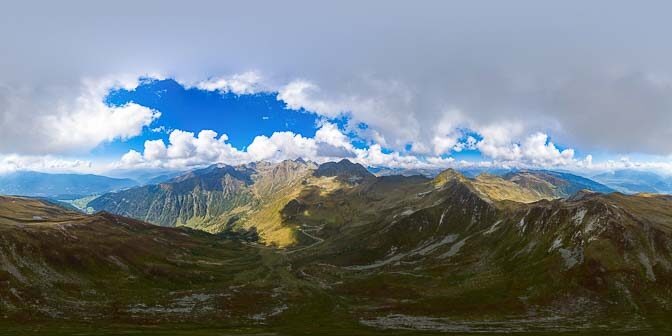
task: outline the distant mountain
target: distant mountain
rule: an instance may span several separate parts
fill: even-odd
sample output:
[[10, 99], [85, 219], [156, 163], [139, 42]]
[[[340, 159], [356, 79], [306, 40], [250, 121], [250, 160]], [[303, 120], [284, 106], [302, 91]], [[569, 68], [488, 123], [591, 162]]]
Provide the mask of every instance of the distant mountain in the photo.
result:
[[467, 177], [474, 178], [482, 174], [487, 174], [499, 176], [502, 176], [508, 173], [513, 173], [518, 171], [518, 169], [493, 168], [477, 167], [471, 167], [469, 168], [459, 168], [458, 171]]
[[[443, 171], [442, 169], [438, 168], [398, 168], [376, 167], [369, 167], [369, 170], [378, 176], [402, 175], [405, 176], [422, 175], [431, 178], [433, 178]], [[482, 174], [487, 174], [501, 176], [518, 170], [513, 169], [470, 167], [468, 168], [456, 168], [457, 171], [469, 178], [474, 178]]]
[[377, 176], [392, 176], [396, 175], [407, 176], [414, 176], [421, 175], [430, 178], [432, 178], [439, 174], [442, 170], [437, 168], [437, 169], [432, 168], [428, 169], [417, 168], [417, 169], [396, 168], [380, 167], [369, 167], [368, 170]]
[[376, 177], [363, 166], [357, 163], [353, 163], [346, 159], [344, 159], [338, 162], [329, 162], [322, 164], [315, 170], [314, 175], [317, 177], [336, 177], [342, 181], [355, 182], [359, 182]]
[[112, 191], [116, 191], [137, 185], [136, 181], [129, 179], [110, 178], [110, 177], [89, 174], [85, 175], [79, 174], [53, 174], [25, 171], [0, 175], [0, 194], [26, 196], [54, 198], [57, 199], [73, 199], [94, 194], [100, 194]]
[[[297, 243], [301, 238], [297, 236], [294, 228], [283, 226], [282, 207], [302, 191], [304, 180], [310, 177], [316, 167], [313, 163], [300, 160], [288, 161], [275, 164], [261, 162], [238, 166], [216, 165], [188, 172], [156, 185], [143, 186], [103, 195], [88, 203], [89, 207], [139, 219], [163, 226], [188, 226], [212, 232], [218, 232], [230, 229], [246, 229], [253, 228], [259, 232], [265, 243], [283, 246]], [[346, 164], [324, 170], [323, 173], [348, 177], [363, 174], [360, 169]]]
[[524, 171], [513, 172], [503, 175], [503, 178], [524, 187], [535, 191], [541, 195], [563, 198], [571, 196], [584, 189], [602, 193], [607, 193], [614, 192], [615, 190], [598, 182], [576, 175], [568, 173], [543, 170], [522, 170]]
[[187, 172], [188, 171], [182, 170], [151, 169], [121, 169], [110, 172], [110, 177], [119, 178], [130, 179], [138, 182], [138, 185], [142, 185], [157, 184], [163, 182]]
[[[309, 195], [319, 190], [328, 192], [358, 185], [368, 186], [384, 180], [391, 193], [403, 193], [397, 196], [403, 198], [410, 196], [402, 192], [403, 186], [410, 181], [425, 182], [427, 178], [418, 176], [405, 178], [398, 176], [376, 177], [362, 165], [345, 160], [317, 165], [302, 160], [288, 161], [277, 163], [258, 162], [239, 166], [217, 165], [188, 172], [158, 184], [142, 186], [103, 195], [89, 202], [86, 206], [97, 211], [103, 210], [165, 226], [187, 226], [213, 232], [235, 229], [256, 229], [264, 243], [280, 246], [300, 245], [304, 241], [310, 241], [310, 237], [298, 229], [296, 223], [288, 226], [287, 222], [303, 209], [302, 203], [294, 202], [288, 207], [289, 202], [302, 195]], [[592, 181], [571, 174], [535, 171], [514, 173], [503, 178], [494, 175], [482, 174], [471, 180], [470, 185], [484, 197], [494, 201], [506, 200], [528, 203], [545, 199], [564, 198], [584, 189], [607, 192], [612, 190]], [[470, 180], [455, 170], [445, 170], [434, 179], [438, 185], [457, 177], [466, 180]]]
[[170, 172], [172, 173], [167, 173], [151, 177], [148, 178], [142, 181], [142, 185], [150, 185], [163, 183], [183, 174], [185, 173], [183, 172]]
[[666, 177], [649, 171], [627, 170], [615, 170], [617, 171], [607, 172], [592, 177], [596, 180], [624, 193], [649, 193], [672, 194], [672, 177]]

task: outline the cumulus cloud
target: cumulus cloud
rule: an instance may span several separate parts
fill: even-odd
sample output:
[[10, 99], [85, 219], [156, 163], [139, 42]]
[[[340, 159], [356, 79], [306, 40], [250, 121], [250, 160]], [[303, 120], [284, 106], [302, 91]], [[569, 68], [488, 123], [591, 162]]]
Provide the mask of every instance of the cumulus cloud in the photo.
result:
[[[138, 76], [119, 76], [114, 78], [86, 79], [71, 87], [65, 88], [18, 89], [8, 86], [0, 87], [0, 153], [51, 154], [86, 152], [104, 142], [119, 139], [124, 140], [138, 135], [156, 119], [160, 117], [160, 112], [134, 103], [129, 103], [122, 106], [110, 106], [105, 103], [105, 98], [110, 91], [118, 88], [133, 89], [138, 85]], [[33, 95], [41, 95], [36, 100]]]
[[257, 136], [248, 147], [247, 151], [251, 158], [256, 161], [266, 160], [271, 161], [277, 161], [285, 159], [308, 158], [315, 159], [317, 155], [317, 146], [314, 139], [305, 138], [299, 134], [295, 134], [292, 132], [274, 132], [271, 137], [261, 136]]
[[[279, 87], [277, 98], [285, 103], [288, 108], [297, 110], [303, 109], [328, 118], [335, 118], [341, 116], [346, 116], [350, 117], [349, 130], [368, 140], [399, 150], [404, 148], [408, 144], [416, 143], [416, 146], [424, 146], [419, 139], [421, 123], [417, 120], [411, 103], [412, 96], [408, 88], [399, 82], [392, 80], [381, 80], [367, 76], [362, 78], [358, 76], [355, 80], [351, 80], [346, 91], [338, 90], [324, 89], [312, 82], [304, 80], [296, 80]], [[357, 126], [361, 123], [369, 125], [372, 129], [362, 129]]]
[[205, 80], [192, 83], [184, 82], [180, 83], [186, 88], [196, 88], [207, 91], [217, 91], [223, 93], [229, 93], [229, 92], [240, 95], [245, 94], [253, 94], [263, 90], [263, 86], [261, 82], [262, 78], [257, 72], [249, 71], [239, 74], [235, 74], [228, 77], [212, 77]]
[[550, 141], [548, 135], [538, 132], [528, 136], [520, 143], [511, 142], [508, 132], [500, 128], [494, 128], [479, 142], [474, 145], [479, 149], [483, 155], [495, 161], [502, 162], [512, 166], [550, 167], [571, 165], [577, 162], [574, 156], [574, 150], [570, 148], [562, 150], [558, 149], [554, 143]]
[[211, 130], [202, 130], [196, 135], [192, 132], [188, 132], [180, 130], [174, 130], [170, 133], [168, 146], [161, 140], [149, 140], [145, 142], [143, 154], [132, 150], [123, 155], [117, 168], [159, 168], [180, 169], [219, 163], [239, 164], [247, 161], [247, 155], [227, 143], [228, 137], [224, 134], [218, 137], [217, 133]]
[[143, 153], [130, 149], [116, 164], [116, 168], [130, 169], [141, 168], [160, 168], [183, 169], [219, 163], [236, 165], [249, 162], [262, 161], [278, 162], [282, 160], [303, 158], [319, 163], [347, 158], [365, 165], [398, 168], [415, 168], [438, 167], [443, 164], [452, 163], [453, 159], [436, 158], [432, 161], [426, 161], [412, 155], [405, 155], [398, 152], [385, 151], [378, 143], [366, 148], [355, 148], [344, 133], [335, 124], [322, 121], [314, 137], [307, 137], [291, 132], [275, 132], [270, 136], [258, 135], [245, 150], [239, 150], [229, 144], [227, 135], [218, 136], [216, 132], [205, 129], [197, 134], [176, 129], [170, 133], [168, 145], [161, 140], [151, 140], [145, 141]]

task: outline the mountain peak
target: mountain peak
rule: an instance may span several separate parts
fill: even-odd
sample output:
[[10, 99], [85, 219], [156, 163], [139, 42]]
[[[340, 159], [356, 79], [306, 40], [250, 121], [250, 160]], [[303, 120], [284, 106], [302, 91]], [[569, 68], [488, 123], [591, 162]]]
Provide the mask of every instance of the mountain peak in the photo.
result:
[[438, 187], [442, 186], [446, 184], [451, 181], [456, 180], [462, 182], [469, 181], [466, 177], [454, 169], [448, 168], [437, 175], [433, 180], [434, 185]]
[[578, 201], [586, 199], [600, 194], [600, 193], [587, 189], [582, 189], [573, 195], [568, 198], [569, 201]]
[[314, 176], [321, 177], [332, 177], [334, 176], [341, 180], [349, 182], [360, 182], [367, 179], [376, 177], [362, 165], [358, 163], [354, 163], [347, 159], [343, 159], [337, 162], [328, 162], [320, 165], [314, 173]]

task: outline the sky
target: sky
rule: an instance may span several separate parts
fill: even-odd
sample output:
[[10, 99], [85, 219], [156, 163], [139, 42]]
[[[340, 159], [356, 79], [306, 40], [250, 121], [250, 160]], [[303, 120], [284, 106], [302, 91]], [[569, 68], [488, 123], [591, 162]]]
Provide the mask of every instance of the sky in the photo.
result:
[[108, 174], [136, 170], [184, 170], [216, 163], [237, 164], [261, 160], [275, 161], [300, 157], [320, 162], [345, 158], [373, 167], [407, 168], [502, 167], [561, 169], [587, 173], [634, 167], [672, 174], [672, 45], [668, 41], [672, 25], [669, 2], [564, 1], [555, 3], [538, 1], [342, 1], [334, 2], [300, 1], [186, 1], [121, 1], [109, 2], [75, 1], [47, 2], [26, 1], [0, 4], [0, 127], [0, 172], [23, 170]]

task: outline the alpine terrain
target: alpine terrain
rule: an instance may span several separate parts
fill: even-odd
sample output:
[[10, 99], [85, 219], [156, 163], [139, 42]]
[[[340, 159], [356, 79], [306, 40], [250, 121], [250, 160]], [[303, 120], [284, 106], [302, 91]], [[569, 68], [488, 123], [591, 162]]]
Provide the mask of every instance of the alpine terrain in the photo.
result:
[[430, 333], [441, 332], [502, 334], [506, 333], [577, 332], [599, 335], [609, 331], [649, 332], [670, 330], [669, 317], [672, 310], [672, 199], [667, 195], [603, 193], [605, 187], [593, 181], [551, 172], [523, 171], [500, 177], [484, 174], [471, 179], [449, 168], [432, 179], [422, 176], [374, 176], [364, 167], [346, 160], [321, 164], [299, 160], [274, 163], [259, 162], [240, 166], [217, 165], [187, 173], [160, 184], [133, 188], [99, 197], [88, 205], [101, 212], [89, 216], [38, 200], [12, 197], [0, 198], [0, 282], [0, 306], [3, 322], [10, 326], [22, 321], [60, 332], [104, 331], [106, 325], [117, 329], [178, 332], [185, 326], [199, 325], [204, 331], [225, 329], [230, 333], [318, 333], [325, 334]]

